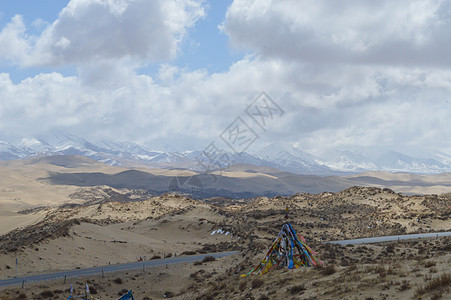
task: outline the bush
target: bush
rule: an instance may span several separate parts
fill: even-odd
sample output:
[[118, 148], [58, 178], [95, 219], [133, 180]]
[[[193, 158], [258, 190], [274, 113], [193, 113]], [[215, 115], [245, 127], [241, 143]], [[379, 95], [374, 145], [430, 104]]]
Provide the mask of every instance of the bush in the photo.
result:
[[201, 261], [204, 262], [208, 262], [215, 261], [216, 259], [215, 257], [211, 256], [207, 256]]
[[49, 290], [44, 290], [46, 291], [41, 292], [39, 295], [44, 298], [51, 298], [55, 295], [54, 294], [53, 292]]
[[415, 296], [418, 297], [423, 295], [429, 292], [435, 292], [437, 296], [441, 294], [451, 286], [451, 274], [449, 273], [443, 273], [443, 274], [427, 282], [425, 286], [419, 286], [415, 291]]
[[391, 243], [390, 245], [389, 245], [385, 248], [386, 252], [388, 252], [393, 253], [395, 248]]
[[408, 280], [403, 280], [399, 288], [400, 291], [404, 291], [405, 290], [410, 289], [410, 284]]
[[123, 282], [124, 281], [120, 278], [117, 278], [112, 281], [117, 284], [122, 284]]
[[116, 294], [119, 296], [121, 296], [127, 293], [129, 291], [127, 289], [123, 289], [121, 290]]
[[434, 261], [432, 261], [428, 260], [430, 261], [425, 261], [424, 264], [425, 267], [428, 268], [435, 266], [436, 266], [436, 262]]
[[97, 293], [97, 289], [93, 286], [89, 286], [90, 295], [91, 294], [96, 295]]
[[303, 284], [299, 285], [293, 286], [287, 289], [290, 294], [294, 295], [299, 293], [305, 290], [306, 290], [305, 286], [306, 285]]
[[328, 265], [324, 267], [323, 267], [321, 271], [321, 273], [324, 275], [328, 275], [326, 276], [334, 274], [336, 272], [335, 267], [334, 265]]
[[164, 297], [167, 298], [171, 298], [175, 296], [175, 294], [174, 293], [170, 291], [166, 291], [164, 294]]
[[387, 271], [384, 266], [378, 266], [374, 268], [374, 271], [379, 274], [380, 277], [382, 278], [386, 277], [387, 273]]
[[252, 282], [251, 286], [253, 289], [261, 287], [264, 283], [264, 281], [260, 279], [256, 279]]

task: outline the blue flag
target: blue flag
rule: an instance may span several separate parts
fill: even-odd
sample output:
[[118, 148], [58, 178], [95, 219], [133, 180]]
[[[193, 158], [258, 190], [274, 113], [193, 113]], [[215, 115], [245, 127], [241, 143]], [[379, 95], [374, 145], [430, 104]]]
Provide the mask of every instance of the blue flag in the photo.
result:
[[132, 295], [132, 290], [130, 290], [125, 294], [123, 295], [119, 298], [116, 300], [134, 300], [133, 293]]

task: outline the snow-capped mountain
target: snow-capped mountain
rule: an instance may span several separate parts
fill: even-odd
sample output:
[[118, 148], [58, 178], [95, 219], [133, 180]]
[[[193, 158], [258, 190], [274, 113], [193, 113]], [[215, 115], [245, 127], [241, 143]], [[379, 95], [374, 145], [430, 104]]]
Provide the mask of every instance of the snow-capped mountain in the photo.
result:
[[9, 143], [4, 141], [0, 141], [0, 160], [9, 160], [23, 158], [27, 156], [27, 152], [26, 154], [22, 149], [19, 149], [13, 145]]
[[41, 153], [49, 153], [53, 151], [53, 147], [51, 146], [46, 142], [33, 138], [25, 138], [21, 140], [21, 141], [18, 145], [19, 148], [20, 146], [22, 150], [27, 150], [32, 152], [33, 154], [34, 152]]
[[274, 143], [265, 147], [256, 153], [262, 158], [269, 161], [273, 161], [279, 159], [282, 157], [294, 157], [298, 160], [301, 160], [307, 163], [314, 163], [317, 158], [315, 156], [303, 151], [300, 149], [292, 145], [284, 143]]
[[276, 168], [284, 171], [301, 174], [330, 175], [368, 171], [380, 171], [405, 172], [430, 174], [434, 173], [451, 172], [451, 155], [440, 152], [430, 154], [425, 158], [412, 157], [399, 152], [392, 151], [384, 152], [379, 149], [335, 150], [326, 152], [320, 157], [312, 155], [292, 145], [279, 143], [270, 145], [255, 153], [222, 153], [222, 157], [211, 158], [201, 151], [193, 151], [173, 152], [153, 150], [135, 143], [102, 140], [94, 142], [72, 135], [54, 131], [41, 136], [24, 138], [14, 141], [0, 141], [0, 160], [7, 160], [56, 155], [78, 155], [87, 157], [107, 164], [127, 167], [142, 166], [169, 168], [184, 168], [199, 171], [213, 170], [226, 167], [235, 164], [245, 164]]
[[338, 170], [346, 172], [354, 172], [373, 171], [381, 169], [377, 165], [369, 159], [361, 155], [352, 152], [347, 150], [343, 151], [339, 150], [333, 150], [325, 153], [322, 159], [315, 160], [317, 163], [328, 167], [334, 170]]
[[292, 145], [280, 143], [276, 143], [267, 146], [258, 152], [259, 157], [268, 162], [272, 163], [268, 165], [264, 164], [262, 165], [274, 167], [294, 173], [305, 174], [328, 175], [335, 173], [334, 171], [342, 171], [338, 169], [334, 170], [325, 165], [318, 163], [320, 159]]
[[436, 160], [443, 164], [447, 165], [451, 165], [451, 155], [449, 155], [439, 152], [435, 153], [433, 155], [435, 159]]
[[393, 151], [389, 151], [384, 153], [377, 158], [376, 162], [380, 169], [386, 171], [408, 172], [419, 173], [431, 173], [450, 172], [450, 166], [442, 163], [431, 158], [413, 158], [398, 152]]

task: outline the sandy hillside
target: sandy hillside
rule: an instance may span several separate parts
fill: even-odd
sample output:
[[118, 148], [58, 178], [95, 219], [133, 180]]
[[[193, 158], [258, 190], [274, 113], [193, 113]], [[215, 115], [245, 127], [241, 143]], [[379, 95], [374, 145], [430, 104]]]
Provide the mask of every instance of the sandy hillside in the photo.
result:
[[362, 185], [378, 187], [382, 188], [387, 187], [397, 192], [400, 192], [406, 194], [434, 194], [451, 193], [451, 173], [447, 173], [427, 175], [423, 175], [407, 173], [394, 173], [379, 171], [381, 172], [368, 172], [342, 177], [345, 179], [355, 183], [357, 185]]
[[[32, 215], [19, 213], [42, 206], [56, 206], [72, 204], [92, 203], [106, 201], [117, 201], [121, 202], [143, 200], [169, 191], [173, 179], [177, 176], [182, 180], [190, 178], [198, 173], [187, 170], [152, 169], [146, 168], [126, 169], [107, 165], [79, 156], [52, 156], [38, 158], [0, 162], [0, 235], [14, 229], [33, 224], [41, 220], [45, 216], [36, 210]], [[209, 198], [219, 199], [236, 198], [236, 202], [247, 203], [239, 198], [253, 198], [257, 195], [290, 195], [303, 192], [338, 191], [355, 185], [383, 187], [390, 187], [393, 191], [414, 194], [438, 194], [451, 192], [451, 173], [433, 175], [393, 174], [385, 172], [372, 172], [343, 177], [322, 177], [292, 174], [271, 168], [240, 164], [208, 175], [198, 175], [202, 198]]]
[[[113, 175], [129, 170], [122, 168], [109, 166], [83, 157], [73, 156], [51, 156], [31, 159], [0, 162], [0, 234], [4, 234], [13, 229], [36, 223], [45, 216], [38, 211], [33, 214], [23, 214], [19, 212], [43, 206], [58, 206], [71, 203], [84, 203], [88, 201], [119, 200], [124, 201], [149, 199], [150, 194], [144, 192], [130, 191], [126, 189], [106, 189], [100, 185], [97, 192], [90, 188], [88, 192], [82, 187], [71, 184], [54, 184], [48, 179], [54, 174], [97, 174]], [[179, 170], [145, 169], [148, 173], [164, 176], [190, 176], [195, 173], [189, 171]]]
[[[160, 269], [112, 274], [104, 278], [97, 276], [70, 280], [79, 290], [87, 281], [95, 288], [98, 299], [114, 299], [122, 289], [134, 288], [138, 299], [163, 299], [173, 296], [177, 299], [344, 299], [407, 299], [423, 295], [446, 299], [451, 285], [449, 270], [451, 266], [450, 248], [451, 238], [445, 238], [373, 245], [348, 246], [324, 245], [322, 241], [383, 235], [450, 230], [451, 194], [420, 196], [405, 196], [386, 189], [367, 187], [353, 187], [337, 193], [297, 194], [290, 197], [261, 197], [230, 202], [225, 198], [202, 202], [181, 196], [164, 195], [141, 201], [86, 203], [82, 205], [44, 208], [29, 213], [42, 215], [43, 219], [37, 224], [3, 235], [0, 239], [0, 273], [5, 278], [14, 276], [14, 261], [17, 256], [20, 262], [20, 275], [133, 261], [143, 256], [147, 258], [233, 250], [239, 250], [241, 254], [211, 262], [183, 265]], [[257, 264], [285, 221], [285, 207], [289, 208], [290, 222], [298, 232], [304, 235], [312, 248], [317, 251], [327, 267], [323, 269], [299, 269], [291, 271], [282, 268], [262, 277], [241, 278], [237, 275], [248, 271]], [[25, 290], [11, 288], [3, 289], [0, 294], [31, 299], [45, 299], [51, 291], [53, 299], [67, 293], [69, 282], [54, 281], [29, 285]], [[91, 193], [99, 193], [99, 187], [93, 187]], [[108, 193], [110, 188], [104, 187], [104, 192]]]

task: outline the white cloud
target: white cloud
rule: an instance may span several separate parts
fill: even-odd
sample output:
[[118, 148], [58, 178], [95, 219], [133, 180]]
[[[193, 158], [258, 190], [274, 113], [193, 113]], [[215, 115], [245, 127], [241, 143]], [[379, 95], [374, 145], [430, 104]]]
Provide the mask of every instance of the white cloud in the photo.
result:
[[0, 132], [26, 137], [56, 127], [84, 137], [134, 141], [165, 140], [168, 144], [182, 143], [202, 149], [229, 125], [261, 91], [266, 91], [286, 112], [283, 118], [274, 122], [266, 133], [260, 132], [262, 140], [297, 143], [302, 149], [318, 152], [331, 148], [378, 145], [389, 148], [404, 147], [430, 147], [443, 152], [451, 148], [451, 106], [448, 96], [451, 92], [451, 72], [448, 65], [449, 57], [438, 46], [448, 44], [447, 2], [384, 2], [362, 1], [351, 2], [323, 1], [314, 2], [292, 1], [234, 1], [227, 14], [223, 27], [233, 45], [252, 49], [251, 54], [236, 62], [226, 72], [210, 74], [205, 70], [188, 71], [166, 62], [160, 66], [156, 77], [136, 74], [136, 70], [148, 61], [166, 60], [175, 57], [187, 29], [203, 16], [202, 4], [191, 1], [76, 1], [71, 2], [39, 37], [28, 37], [21, 17], [16, 17], [0, 33], [0, 55], [23, 65], [58, 65], [75, 64], [78, 75], [66, 77], [58, 73], [41, 74], [14, 84], [6, 74], [0, 74]]
[[0, 61], [2, 58], [8, 60], [15, 61], [23, 59], [27, 54], [30, 51], [29, 38], [25, 33], [26, 27], [21, 16], [17, 15], [12, 18], [11, 22], [6, 25], [0, 32]]
[[0, 36], [1, 55], [23, 66], [44, 65], [86, 64], [99, 61], [110, 60], [133, 59], [141, 62], [169, 60], [175, 57], [180, 43], [189, 27], [193, 26], [196, 21], [204, 15], [204, 9], [201, 2], [192, 0], [149, 1], [145, 0], [127, 1], [103, 0], [71, 0], [67, 6], [61, 12], [57, 20], [47, 27], [40, 36], [30, 38], [25, 35], [26, 29], [20, 16], [15, 16], [2, 32]]
[[[232, 66], [228, 72], [211, 75], [203, 71], [187, 72], [170, 65], [162, 68], [161, 73], [178, 74], [177, 78], [172, 78], [161, 85], [146, 75], [138, 75], [124, 65], [100, 65], [98, 70], [94, 67], [89, 71], [93, 74], [82, 73], [79, 77], [64, 77], [58, 73], [44, 74], [13, 84], [5, 73], [0, 81], [1, 116], [0, 127], [2, 132], [10, 131], [20, 136], [28, 136], [56, 127], [85, 137], [124, 140], [146, 141], [154, 139], [165, 139], [168, 143], [179, 142], [191, 145], [194, 139], [200, 149], [214, 139], [239, 115], [244, 116], [244, 109], [260, 91], [265, 90], [286, 112], [283, 118], [271, 123], [268, 132], [258, 132], [266, 142], [279, 140], [289, 142], [296, 142], [306, 150], [318, 151], [330, 148], [363, 145], [382, 145], [391, 149], [397, 145], [430, 146], [439, 149], [449, 148], [451, 108], [446, 96], [451, 92], [451, 71], [426, 70], [413, 72], [409, 69], [366, 68], [345, 67], [329, 70], [327, 75], [302, 65], [249, 58], [238, 62]], [[112, 77], [103, 76], [101, 82], [95, 82], [96, 74], [103, 70]], [[442, 78], [438, 86], [435, 77]], [[341, 77], [339, 81], [328, 80]]]
[[268, 0], [235, 0], [229, 9], [223, 28], [230, 38], [233, 45], [250, 49], [263, 56], [320, 63], [337, 63], [433, 66], [451, 66], [451, 59], [447, 50], [451, 45], [451, 18], [450, 1], [426, 0], [413, 1], [408, 0], [398, 1], [314, 1], [290, 0], [286, 1]]

